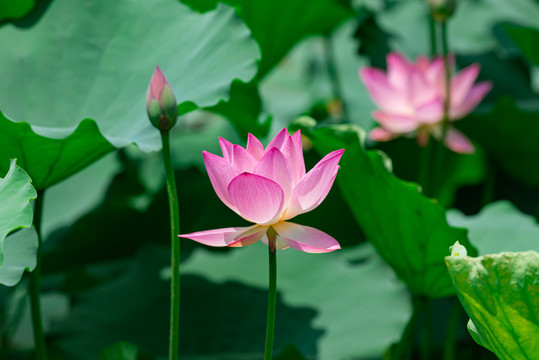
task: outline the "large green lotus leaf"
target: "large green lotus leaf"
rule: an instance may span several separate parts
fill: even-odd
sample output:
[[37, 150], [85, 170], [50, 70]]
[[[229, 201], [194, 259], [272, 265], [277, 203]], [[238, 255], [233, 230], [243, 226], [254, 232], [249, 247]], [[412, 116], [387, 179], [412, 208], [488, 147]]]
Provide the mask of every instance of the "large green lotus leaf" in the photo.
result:
[[[45, 239], [54, 231], [60, 228], [71, 225], [82, 216], [97, 207], [103, 200], [106, 194], [107, 189], [115, 175], [120, 171], [121, 166], [116, 153], [111, 153], [76, 174], [49, 188], [44, 194], [43, 212], [41, 224], [41, 236]], [[154, 172], [154, 177], [160, 178]]]
[[534, 217], [522, 213], [511, 203], [507, 201], [498, 201], [498, 202], [490, 204], [483, 208], [479, 214], [471, 216], [467, 216], [456, 210], [449, 210], [447, 215], [449, 223], [454, 226], [463, 227], [467, 228], [469, 238], [473, 245], [477, 248], [479, 255], [492, 254], [502, 252], [513, 252], [533, 250], [539, 252], [539, 225]]
[[443, 261], [449, 247], [457, 240], [466, 245], [471, 253], [475, 252], [466, 240], [466, 230], [449, 226], [446, 220], [444, 209], [434, 201], [423, 195], [417, 185], [400, 180], [391, 173], [391, 161], [380, 151], [365, 151], [363, 144], [364, 131], [353, 125], [344, 125], [311, 129], [312, 123], [298, 121], [305, 135], [312, 141], [315, 149], [322, 155], [338, 149], [346, 149], [340, 163], [341, 168], [337, 176], [337, 182], [356, 219], [369, 241], [373, 243], [379, 253], [393, 268], [414, 294], [437, 298], [454, 294], [454, 290]]
[[258, 84], [255, 80], [247, 84], [237, 81], [232, 84], [231, 91], [230, 100], [226, 102], [222, 102], [215, 106], [207, 109], [208, 110], [226, 117], [233, 125], [242, 138], [247, 139], [247, 135], [250, 133], [260, 138], [267, 136], [271, 123], [271, 117], [265, 117], [260, 115], [262, 104], [258, 89]]
[[[302, 343], [296, 343], [306, 357], [325, 360], [381, 357], [386, 347], [398, 340], [411, 314], [411, 305], [406, 289], [402, 283], [397, 282], [394, 276], [368, 243], [359, 247], [346, 249], [328, 254], [310, 254], [292, 250], [278, 251], [277, 256], [277, 287], [282, 296], [283, 302], [292, 306], [314, 308], [318, 313], [313, 322], [314, 326], [323, 330], [324, 334], [318, 339], [316, 355], [305, 351]], [[182, 273], [203, 276], [220, 285], [234, 280], [254, 287], [267, 288], [267, 247], [259, 244], [225, 254], [221, 254], [200, 249], [192, 255], [190, 259], [182, 264]], [[286, 323], [287, 319], [277, 312], [277, 323]], [[276, 331], [276, 340], [286, 335]]]
[[539, 353], [539, 284], [539, 253], [532, 251], [523, 252], [492, 254], [477, 258], [457, 256], [446, 256], [446, 263], [457, 290], [457, 294], [468, 315], [470, 316], [469, 329], [474, 339], [481, 345], [495, 353], [499, 359], [506, 360], [535, 359]]
[[134, 142], [145, 151], [158, 150], [161, 146], [159, 132], [152, 127], [145, 112], [145, 95], [149, 80], [156, 65], [160, 65], [170, 82], [179, 102], [180, 113], [199, 107], [211, 106], [228, 97], [230, 85], [234, 79], [249, 81], [257, 71], [256, 61], [260, 54], [257, 44], [251, 37], [249, 30], [238, 18], [231, 6], [219, 5], [215, 10], [202, 15], [177, 2], [169, 0], [124, 0], [114, 1], [54, 0], [44, 11], [32, 27], [8, 23], [0, 29], [0, 41], [4, 55], [0, 59], [0, 107], [9, 118], [30, 123], [37, 133], [43, 133], [41, 127], [58, 128], [75, 127], [82, 119], [91, 118], [97, 122], [102, 133], [114, 146], [121, 147]]
[[129, 343], [123, 342], [119, 342], [104, 349], [99, 354], [99, 360], [137, 360], [138, 350], [137, 346]]
[[[26, 266], [31, 270], [35, 265], [35, 258], [32, 254], [32, 251], [28, 249], [28, 242], [24, 241], [15, 245], [11, 244], [8, 246], [5, 242], [21, 240], [20, 236], [5, 238], [9, 233], [17, 229], [30, 227], [32, 224], [33, 212], [29, 202], [37, 197], [36, 191], [32, 185], [30, 177], [16, 164], [16, 160], [11, 160], [9, 169], [4, 177], [0, 179], [0, 266], [1, 278], [6, 281], [2, 284], [12, 284], [17, 283]], [[19, 271], [14, 271], [13, 266], [19, 267]], [[7, 256], [15, 257], [8, 262]]]
[[[51, 186], [75, 173], [115, 149], [102, 135], [93, 120], [85, 119], [75, 128], [43, 128], [33, 127], [25, 122], [13, 122], [0, 112], [0, 141], [2, 145], [0, 149], [0, 159], [18, 158], [18, 163], [31, 177], [34, 185], [39, 191]], [[0, 171], [6, 171], [9, 165], [8, 160], [1, 160], [0, 165]]]
[[[319, 0], [312, 2], [307, 6], [303, 0], [225, 0], [224, 2], [236, 8], [239, 15], [250, 28], [253, 36], [261, 47], [262, 57], [259, 65], [258, 78], [262, 78], [289, 52], [292, 47], [305, 37], [318, 34], [328, 34], [341, 23], [354, 15], [350, 7], [345, 5], [346, 1], [332, 0]], [[196, 9], [204, 11], [215, 7], [217, 0], [180, 0]]]
[[[170, 251], [166, 247], [160, 248], [143, 248], [132, 261], [123, 261], [124, 265], [111, 280], [91, 290], [79, 295], [68, 318], [61, 322], [57, 322], [51, 333], [57, 345], [68, 359], [95, 359], [103, 349], [119, 341], [128, 342], [138, 347], [140, 353], [152, 353], [164, 359], [168, 346], [168, 337], [170, 281], [162, 275], [170, 263]], [[239, 358], [249, 360], [260, 360], [263, 354], [267, 295], [266, 287], [256, 287], [236, 281], [229, 281], [225, 283], [215, 283], [204, 277], [182, 274], [181, 323], [180, 353], [181, 359], [235, 360]], [[283, 300], [284, 294], [279, 294], [277, 304], [277, 311], [280, 317], [276, 325], [275, 353], [278, 354], [287, 344], [294, 344], [311, 353], [316, 352], [317, 342], [323, 331], [312, 323], [317, 309], [294, 306]], [[395, 326], [401, 326], [407, 321], [409, 305], [400, 298], [390, 305], [402, 309], [402, 321], [396, 321]], [[392, 289], [399, 289], [405, 297], [403, 287], [391, 283]], [[96, 266], [85, 269], [90, 273], [97, 271]], [[267, 254], [264, 246], [255, 249]], [[266, 268], [263, 263], [259, 263], [260, 268]], [[363, 289], [357, 288], [358, 293], [363, 293]]]
[[419, 183], [426, 180], [420, 178], [419, 169], [426, 152], [430, 152], [431, 156], [441, 156], [443, 166], [439, 166], [437, 171], [429, 171], [427, 189], [423, 188], [424, 192], [436, 198], [440, 204], [447, 208], [451, 206], [459, 188], [468, 185], [476, 185], [483, 181], [487, 171], [486, 167], [485, 152], [479, 146], [473, 154], [458, 154], [444, 147], [439, 147], [439, 142], [431, 141], [426, 148], [418, 146], [416, 139], [399, 138], [393, 141], [377, 143], [377, 148], [385, 152], [392, 160], [393, 172], [402, 179]]
[[36, 265], [36, 257], [38, 246], [38, 238], [35, 230], [32, 226], [32, 228], [23, 229], [12, 234], [5, 239], [3, 251], [4, 261], [0, 265], [0, 284], [8, 286], [14, 286], [19, 282], [23, 275], [24, 271], [33, 271]]
[[512, 40], [516, 46], [520, 51], [527, 59], [536, 65], [539, 65], [539, 56], [535, 50], [539, 45], [539, 30], [536, 28], [527, 27], [519, 25], [507, 23], [505, 24], [501, 24], [500, 26]]
[[472, 114], [464, 121], [458, 123], [459, 127], [488, 151], [496, 160], [504, 170], [520, 181], [528, 185], [539, 186], [539, 168], [536, 163], [539, 155], [539, 108], [533, 102], [517, 106], [511, 98], [501, 98], [490, 111]]
[[35, 4], [35, 0], [0, 0], [0, 22], [9, 19], [17, 19], [22, 17], [26, 15], [33, 8]]

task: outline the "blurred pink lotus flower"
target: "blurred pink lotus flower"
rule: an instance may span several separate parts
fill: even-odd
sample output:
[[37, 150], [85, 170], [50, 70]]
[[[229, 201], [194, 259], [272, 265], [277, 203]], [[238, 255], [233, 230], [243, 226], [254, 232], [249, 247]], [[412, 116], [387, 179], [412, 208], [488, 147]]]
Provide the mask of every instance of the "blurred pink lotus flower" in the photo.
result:
[[[430, 134], [440, 140], [442, 136], [442, 124], [444, 113], [445, 85], [445, 78], [443, 58], [437, 58], [431, 61], [426, 56], [420, 56], [414, 64], [399, 53], [390, 53], [387, 57], [387, 73], [379, 69], [367, 67], [360, 70], [360, 76], [375, 103], [380, 109], [373, 112], [373, 116], [380, 126], [372, 130], [369, 135], [371, 139], [379, 141], [387, 141], [399, 136], [417, 137], [418, 145], [425, 146], [428, 142]], [[483, 82], [473, 85], [480, 71], [480, 64], [473, 64], [451, 77], [450, 94], [449, 121], [453, 121], [463, 118], [473, 110], [490, 90], [493, 85], [489, 82]], [[449, 125], [445, 139], [446, 146], [457, 153], [473, 153], [475, 149], [473, 145], [467, 137], [453, 127]]]
[[339, 169], [338, 163], [345, 150], [336, 150], [327, 155], [306, 174], [302, 147], [300, 130], [291, 137], [284, 128], [275, 137], [265, 149], [257, 138], [249, 134], [246, 148], [232, 144], [223, 138], [219, 138], [223, 157], [203, 151], [203, 157], [210, 180], [218, 196], [224, 204], [248, 221], [256, 224], [249, 227], [236, 227], [197, 232], [180, 236], [211, 246], [221, 246], [238, 247], [250, 245], [260, 240], [268, 244], [266, 233], [271, 226], [277, 234], [276, 249], [284, 249], [290, 247], [304, 252], [317, 253], [328, 252], [340, 249], [338, 242], [331, 236], [315, 228], [300, 225], [286, 221], [300, 214], [313, 210], [322, 202], [329, 192]]

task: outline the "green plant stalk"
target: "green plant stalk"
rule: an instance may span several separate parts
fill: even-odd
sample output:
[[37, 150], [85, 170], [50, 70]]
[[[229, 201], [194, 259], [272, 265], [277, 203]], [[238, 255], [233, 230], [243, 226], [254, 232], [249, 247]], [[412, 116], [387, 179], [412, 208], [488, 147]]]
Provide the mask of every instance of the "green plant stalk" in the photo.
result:
[[276, 305], [276, 237], [277, 235], [274, 229], [270, 227], [267, 232], [269, 255], [269, 283], [268, 302], [267, 317], [266, 340], [265, 345], [264, 360], [271, 360], [272, 356], [274, 336]]
[[432, 191], [435, 197], [438, 187], [438, 181], [440, 177], [441, 169], [443, 168], [445, 148], [445, 140], [447, 135], [449, 124], [449, 118], [451, 95], [450, 85], [451, 71], [449, 56], [447, 21], [442, 21], [438, 22], [440, 29], [441, 37], [440, 35], [443, 61], [444, 65], [444, 79], [445, 93], [443, 113], [443, 117], [441, 125], [441, 134], [434, 158], [436, 162], [434, 169], [436, 170], [433, 175], [433, 184], [432, 189], [437, 189]]
[[423, 312], [423, 326], [421, 334], [421, 344], [420, 349], [421, 359], [426, 360], [430, 360], [430, 348], [432, 325], [432, 303], [430, 299], [424, 298], [425, 299], [420, 299]]
[[431, 57], [433, 57], [437, 55], [438, 54], [437, 45], [436, 23], [433, 17], [431, 12], [429, 11], [428, 15], [429, 35], [429, 40]]
[[447, 25], [447, 21], [442, 21], [444, 22], [440, 22], [441, 34], [441, 43], [442, 53], [444, 65], [445, 87], [445, 91], [446, 95], [444, 101], [444, 115], [442, 125], [442, 134], [441, 141], [443, 145], [447, 132], [448, 125], [449, 119], [449, 114], [451, 97], [450, 90], [450, 81], [451, 71], [449, 57], [448, 33]]
[[40, 287], [41, 263], [42, 251], [41, 246], [42, 242], [41, 233], [41, 222], [43, 206], [43, 200], [44, 190], [38, 191], [34, 209], [34, 217], [33, 222], [37, 232], [38, 244], [36, 259], [36, 266], [29, 276], [29, 288], [31, 312], [35, 347], [35, 358], [38, 360], [47, 360], [47, 355], [42, 320], [40, 296]]
[[453, 301], [453, 308], [450, 316], [449, 323], [446, 334], [444, 344], [444, 360], [455, 360], [455, 348], [457, 336], [457, 333], [459, 326], [461, 314], [461, 306], [459, 300], [455, 298]]
[[326, 63], [327, 69], [331, 84], [333, 92], [333, 96], [340, 102], [342, 110], [341, 122], [350, 122], [350, 119], [348, 107], [345, 101], [342, 89], [342, 85], [338, 75], [336, 64], [336, 60], [333, 52], [332, 39], [331, 35], [326, 38], [324, 43], [325, 47], [325, 53]]
[[180, 262], [180, 242], [178, 236], [180, 232], [179, 212], [179, 208], [176, 184], [173, 167], [171, 161], [170, 150], [169, 131], [161, 131], [161, 135], [163, 148], [163, 158], [165, 166], [167, 190], [169, 202], [171, 233], [171, 271], [172, 269], [171, 284], [170, 317], [169, 350], [169, 360], [178, 360], [179, 342], [180, 297], [180, 274], [179, 270]]

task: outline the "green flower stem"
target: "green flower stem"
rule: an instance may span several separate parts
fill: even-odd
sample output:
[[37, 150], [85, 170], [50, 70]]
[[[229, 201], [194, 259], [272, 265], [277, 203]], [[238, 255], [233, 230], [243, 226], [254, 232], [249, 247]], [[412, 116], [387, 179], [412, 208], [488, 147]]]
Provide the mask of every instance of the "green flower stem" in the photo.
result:
[[449, 57], [449, 51], [447, 27], [447, 21], [442, 21], [444, 22], [440, 22], [441, 34], [441, 42], [442, 54], [444, 63], [445, 87], [446, 95], [444, 101], [444, 116], [442, 126], [442, 134], [441, 141], [443, 145], [446, 136], [449, 119], [450, 102], [451, 98], [450, 89], [450, 81], [451, 71]]
[[33, 222], [37, 232], [38, 244], [36, 259], [36, 268], [30, 273], [29, 280], [29, 289], [31, 310], [35, 347], [35, 358], [38, 360], [46, 360], [47, 356], [44, 333], [43, 330], [41, 310], [40, 293], [41, 258], [42, 252], [41, 246], [42, 242], [41, 233], [41, 223], [43, 204], [43, 190], [37, 192], [37, 197], [35, 201], [34, 214]]
[[[433, 176], [433, 189], [438, 189], [438, 184], [444, 163], [445, 151], [445, 140], [447, 135], [449, 124], [449, 116], [451, 96], [450, 86], [451, 68], [449, 56], [448, 33], [447, 24], [446, 20], [438, 22], [440, 29], [440, 34], [442, 54], [444, 66], [444, 80], [445, 92], [443, 117], [441, 127], [441, 134], [434, 158], [436, 162], [433, 167], [435, 170]], [[436, 191], [432, 191], [434, 196], [436, 195]]]
[[432, 57], [436, 56], [438, 54], [437, 45], [436, 23], [433, 17], [431, 12], [429, 11], [428, 17], [429, 33], [430, 52]]
[[266, 340], [265, 345], [264, 360], [271, 360], [272, 356], [274, 337], [276, 302], [276, 235], [277, 235], [274, 229], [270, 227], [267, 232], [269, 255], [269, 285], [268, 302], [267, 319]]
[[161, 131], [161, 135], [163, 148], [163, 157], [166, 173], [166, 179], [170, 213], [171, 235], [171, 268], [172, 272], [171, 283], [170, 325], [169, 344], [169, 360], [178, 360], [179, 340], [180, 290], [180, 274], [179, 270], [180, 256], [180, 242], [178, 236], [180, 232], [179, 211], [178, 199], [174, 172], [171, 161], [170, 150], [169, 131]]

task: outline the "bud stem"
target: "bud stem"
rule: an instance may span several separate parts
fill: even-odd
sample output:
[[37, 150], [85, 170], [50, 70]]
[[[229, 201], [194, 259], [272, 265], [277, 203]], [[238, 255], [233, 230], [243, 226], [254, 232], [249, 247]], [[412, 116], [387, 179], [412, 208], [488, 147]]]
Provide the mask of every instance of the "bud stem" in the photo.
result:
[[266, 339], [264, 356], [264, 360], [271, 360], [272, 356], [274, 336], [276, 305], [276, 237], [277, 235], [274, 229], [270, 227], [267, 232], [269, 255], [269, 288], [268, 299], [267, 320]]
[[177, 360], [179, 347], [179, 326], [180, 304], [180, 274], [179, 270], [180, 262], [180, 242], [178, 236], [180, 232], [179, 213], [179, 208], [176, 184], [175, 180], [174, 171], [172, 166], [170, 153], [169, 130], [161, 131], [161, 135], [163, 148], [163, 158], [165, 166], [167, 189], [169, 204], [171, 231], [171, 268], [172, 272], [171, 283], [170, 317], [169, 352], [169, 360]]

